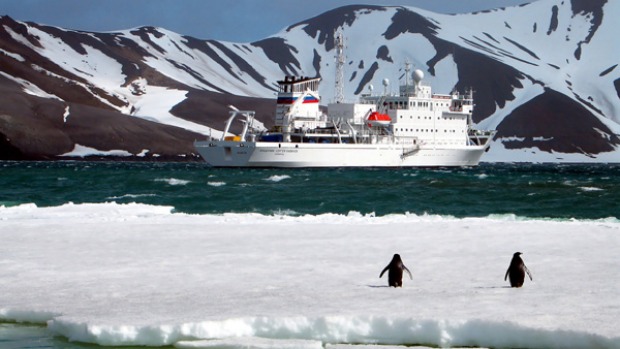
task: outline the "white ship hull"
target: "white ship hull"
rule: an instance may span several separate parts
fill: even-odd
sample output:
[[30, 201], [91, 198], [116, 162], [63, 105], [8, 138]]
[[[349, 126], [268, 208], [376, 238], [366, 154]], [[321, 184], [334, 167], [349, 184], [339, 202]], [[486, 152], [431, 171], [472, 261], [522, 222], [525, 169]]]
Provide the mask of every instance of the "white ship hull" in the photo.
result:
[[285, 143], [230, 141], [202, 141], [195, 143], [195, 147], [202, 157], [211, 165], [217, 167], [266, 167], [289, 168], [350, 167], [442, 167], [474, 166], [478, 164], [482, 155], [488, 146], [469, 146], [445, 148], [437, 147], [429, 147], [409, 148], [396, 144], [330, 144], [308, 143]]

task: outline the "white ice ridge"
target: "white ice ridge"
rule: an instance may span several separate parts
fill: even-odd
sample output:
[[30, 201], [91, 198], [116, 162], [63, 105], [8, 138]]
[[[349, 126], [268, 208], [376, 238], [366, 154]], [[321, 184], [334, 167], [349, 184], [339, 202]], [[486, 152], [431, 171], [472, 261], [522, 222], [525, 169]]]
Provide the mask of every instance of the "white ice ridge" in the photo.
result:
[[[0, 209], [0, 321], [46, 323], [51, 332], [71, 340], [109, 346], [175, 346], [185, 348], [312, 348], [341, 349], [345, 344], [358, 345], [518, 348], [620, 348], [620, 282], [617, 254], [620, 249], [620, 223], [615, 219], [595, 221], [563, 220], [535, 220], [510, 216], [458, 219], [453, 217], [402, 215], [375, 217], [371, 215], [267, 216], [252, 214], [194, 215], [173, 213], [173, 207], [110, 203], [104, 204], [68, 204], [57, 207], [38, 207], [32, 204]], [[533, 277], [521, 289], [511, 288], [503, 278], [513, 253], [519, 250]], [[403, 280], [403, 288], [390, 288], [379, 273], [397, 252], [414, 276]]]
[[499, 348], [617, 348], [620, 343], [620, 339], [607, 338], [600, 335], [568, 330], [549, 330], [523, 327], [511, 322], [491, 322], [479, 320], [461, 321], [418, 320], [411, 318], [398, 318], [375, 316], [360, 316], [356, 317], [336, 316], [313, 318], [299, 316], [290, 318], [274, 318], [262, 317], [240, 318], [173, 325], [145, 326], [122, 326], [91, 325], [58, 319], [49, 321], [48, 326], [51, 331], [75, 341], [111, 346], [135, 345], [158, 346], [174, 344], [179, 348], [206, 347], [226, 343], [254, 347], [267, 339], [274, 346], [281, 340], [289, 346], [291, 339], [293, 344], [320, 348], [327, 344], [350, 343], [361, 343], [383, 345], [409, 345], [424, 344], [442, 347], [465, 346], [485, 346]]

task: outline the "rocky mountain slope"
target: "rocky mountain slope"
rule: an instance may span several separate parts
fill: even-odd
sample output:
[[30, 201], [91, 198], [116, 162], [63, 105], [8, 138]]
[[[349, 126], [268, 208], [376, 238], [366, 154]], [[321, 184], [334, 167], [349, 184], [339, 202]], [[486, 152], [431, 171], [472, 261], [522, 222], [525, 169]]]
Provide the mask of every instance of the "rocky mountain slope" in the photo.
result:
[[389, 79], [388, 93], [404, 81], [403, 70], [406, 60], [424, 71], [435, 92], [443, 93], [474, 88], [476, 103], [474, 118], [479, 127], [499, 130], [485, 161], [620, 161], [620, 67], [620, 46], [615, 38], [618, 26], [614, 19], [620, 16], [620, 3], [604, 0], [540, 0], [528, 5], [468, 14], [444, 15], [407, 7], [357, 6], [341, 7], [289, 27], [274, 36], [250, 44], [201, 40], [150, 26], [112, 33], [90, 33], [15, 21], [6, 16], [0, 18], [0, 159], [51, 158], [86, 155], [171, 160], [198, 159], [192, 146], [193, 140], [220, 135], [229, 105], [257, 111], [257, 118], [268, 126], [272, 123], [276, 82], [285, 75], [322, 76], [321, 92], [325, 104], [334, 97], [335, 66], [333, 32], [341, 27], [346, 38], [346, 99], [353, 99]]

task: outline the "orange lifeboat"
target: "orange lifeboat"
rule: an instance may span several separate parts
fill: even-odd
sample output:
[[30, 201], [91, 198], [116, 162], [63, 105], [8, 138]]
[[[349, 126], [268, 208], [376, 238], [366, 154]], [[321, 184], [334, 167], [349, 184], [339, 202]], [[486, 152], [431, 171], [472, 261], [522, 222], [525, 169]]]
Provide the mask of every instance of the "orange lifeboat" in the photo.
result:
[[371, 113], [367, 119], [368, 124], [370, 127], [377, 126], [386, 126], [390, 124], [391, 123], [391, 119], [387, 114], [383, 114], [376, 111], [375, 111]]

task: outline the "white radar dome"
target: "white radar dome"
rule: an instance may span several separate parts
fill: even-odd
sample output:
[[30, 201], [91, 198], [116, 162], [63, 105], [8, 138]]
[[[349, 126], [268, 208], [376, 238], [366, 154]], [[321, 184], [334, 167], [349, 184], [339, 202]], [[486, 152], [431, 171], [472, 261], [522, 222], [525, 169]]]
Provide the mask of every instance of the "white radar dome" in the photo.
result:
[[423, 70], [417, 69], [413, 72], [413, 78], [416, 83], [419, 83], [422, 79], [423, 81], [424, 76], [424, 72], [422, 71]]
[[389, 79], [385, 78], [384, 80], [383, 78], [383, 85], [387, 87], [389, 84]]

